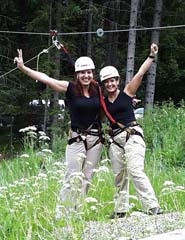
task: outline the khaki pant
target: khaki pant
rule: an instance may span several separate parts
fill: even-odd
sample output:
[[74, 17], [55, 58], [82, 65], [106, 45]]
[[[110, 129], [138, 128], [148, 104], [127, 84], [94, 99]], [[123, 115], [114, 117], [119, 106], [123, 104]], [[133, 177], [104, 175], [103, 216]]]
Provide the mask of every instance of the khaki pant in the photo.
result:
[[[86, 135], [87, 147], [86, 151], [83, 141], [77, 142], [72, 143], [71, 145], [67, 145], [66, 152], [66, 156], [67, 172], [65, 178], [65, 183], [61, 190], [60, 194], [60, 198], [63, 203], [70, 208], [76, 207], [81, 201], [81, 197], [83, 197], [87, 194], [90, 183], [91, 183], [94, 172], [93, 171], [96, 167], [97, 163], [100, 161], [102, 146], [101, 142], [93, 146], [93, 145], [99, 138], [98, 136]], [[71, 135], [72, 138], [78, 136], [77, 132], [72, 132]]]
[[[110, 146], [109, 155], [111, 159], [113, 170], [115, 177], [115, 184], [117, 188], [117, 192], [115, 196], [115, 212], [128, 212], [129, 208], [129, 178], [131, 178], [138, 196], [142, 203], [144, 208], [146, 211], [151, 208], [159, 207], [159, 204], [154, 192], [153, 188], [149, 180], [144, 171], [145, 146], [145, 143], [141, 136], [135, 135], [131, 135], [126, 143], [126, 132], [124, 131], [113, 138], [118, 144], [122, 146], [122, 149], [113, 142]], [[143, 129], [139, 126], [132, 127], [143, 134]]]

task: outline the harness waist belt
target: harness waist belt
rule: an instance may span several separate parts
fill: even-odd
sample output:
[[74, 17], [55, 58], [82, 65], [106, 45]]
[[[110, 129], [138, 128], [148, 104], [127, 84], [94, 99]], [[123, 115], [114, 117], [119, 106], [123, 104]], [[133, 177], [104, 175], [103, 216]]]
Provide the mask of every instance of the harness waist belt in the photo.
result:
[[121, 124], [120, 123], [121, 127], [120, 128], [114, 129], [110, 129], [109, 132], [110, 137], [111, 136], [115, 136], [124, 131], [128, 131], [130, 126], [131, 127], [132, 127], [140, 125], [135, 121], [133, 121], [125, 125]]
[[101, 129], [96, 129], [92, 128], [94, 129], [88, 129], [90, 130], [86, 129], [87, 130], [76, 128], [72, 128], [72, 132], [73, 131], [79, 134], [83, 134], [88, 135], [86, 134], [98, 136], [99, 134], [103, 134], [102, 133]]
[[95, 134], [94, 132], [94, 136], [95, 136], [100, 136], [98, 138], [93, 145], [89, 148], [87, 148], [87, 145], [86, 136], [81, 136], [81, 135], [74, 137], [70, 139], [68, 139], [68, 144], [70, 145], [76, 142], [84, 141], [83, 142], [85, 146], [85, 149], [88, 150], [95, 146], [101, 142], [103, 144], [105, 140], [103, 136], [104, 135], [97, 135], [97, 131], [96, 134], [96, 135]]
[[83, 141], [82, 137], [80, 136], [75, 137], [70, 139], [68, 139], [68, 144], [70, 145], [75, 142], [78, 142]]

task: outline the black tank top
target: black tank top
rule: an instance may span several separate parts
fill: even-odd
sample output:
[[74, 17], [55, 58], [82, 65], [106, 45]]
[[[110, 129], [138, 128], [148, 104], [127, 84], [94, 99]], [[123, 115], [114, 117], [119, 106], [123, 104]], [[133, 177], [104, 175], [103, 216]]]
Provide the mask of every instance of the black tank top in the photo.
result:
[[[108, 99], [108, 97], [105, 98], [105, 102], [108, 110], [109, 112], [116, 121], [117, 122], [121, 123], [124, 125], [126, 125], [131, 122], [136, 120], [135, 118], [134, 111], [132, 103], [132, 98], [122, 91], [121, 90], [118, 96], [112, 104]], [[114, 129], [118, 128], [117, 124], [112, 124], [111, 122], [111, 127]]]
[[101, 106], [98, 92], [98, 90], [96, 95], [94, 96], [87, 97], [83, 96], [76, 96], [74, 92], [74, 87], [75, 87], [73, 83], [69, 83], [66, 93], [66, 98], [69, 109], [71, 121], [71, 129], [75, 131], [78, 129], [84, 130], [90, 128], [88, 127], [97, 129], [101, 127], [100, 114], [100, 112]]

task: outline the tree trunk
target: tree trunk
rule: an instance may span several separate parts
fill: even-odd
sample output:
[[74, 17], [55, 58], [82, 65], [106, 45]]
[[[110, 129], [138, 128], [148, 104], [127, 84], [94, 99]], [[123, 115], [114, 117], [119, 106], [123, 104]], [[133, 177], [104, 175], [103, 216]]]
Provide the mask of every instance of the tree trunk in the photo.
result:
[[[44, 108], [44, 113], [43, 126], [43, 130], [45, 133], [47, 129], [48, 117], [48, 101], [49, 101], [48, 97], [47, 97]], [[51, 29], [52, 23], [52, 3], [50, 0], [49, 5], [49, 14], [48, 12], [49, 18], [49, 29]], [[48, 46], [50, 45], [51, 41], [51, 39], [49, 35], [48, 42]], [[48, 61], [51, 58], [50, 53], [49, 51], [48, 54]], [[48, 89], [49, 89], [48, 85], [46, 85], [46, 93], [48, 93]]]
[[[58, 102], [59, 98], [59, 92], [52, 91], [51, 98], [50, 97], [50, 102], [51, 118], [50, 116], [51, 122], [50, 126], [51, 128], [51, 137], [53, 140], [54, 132], [55, 132], [54, 130], [58, 125], [58, 111], [57, 111], [59, 104]], [[55, 64], [54, 78], [59, 79], [60, 75], [60, 62], [61, 58], [60, 51], [59, 51], [53, 56], [52, 57], [52, 62], [56, 63]], [[56, 2], [56, 6], [55, 4], [56, 10], [56, 27], [59, 33], [60, 31], [61, 33], [61, 16], [62, 6], [60, 2]]]
[[[89, 1], [89, 5], [88, 20], [88, 32], [92, 32], [92, 22], [93, 14], [92, 10], [93, 0], [89, 0], [88, 3]], [[90, 33], [88, 33], [87, 38], [87, 56], [91, 57], [92, 49], [92, 34]]]
[[[147, 76], [147, 80], [145, 98], [145, 109], [152, 108], [153, 108], [154, 101], [155, 85], [156, 74], [157, 62], [157, 57], [155, 61], [152, 65], [148, 72]], [[156, 0], [155, 3], [155, 9], [153, 23], [153, 27], [160, 27], [161, 17], [163, 2], [163, 0]], [[153, 30], [152, 33], [151, 39], [151, 43], [154, 43], [159, 44], [160, 30]]]
[[126, 79], [126, 84], [131, 80], [134, 74], [134, 63], [135, 53], [136, 35], [136, 30], [131, 30], [137, 27], [137, 16], [138, 12], [139, 0], [132, 0], [131, 3], [130, 25], [130, 29], [131, 29], [129, 32], [128, 46], [127, 61]]
[[[106, 61], [106, 65], [112, 65], [117, 66], [118, 64], [118, 59], [117, 54], [118, 50], [118, 39], [119, 35], [117, 32], [113, 32], [108, 34], [108, 45], [109, 47], [107, 53]], [[120, 4], [120, 0], [115, 0], [117, 1], [112, 1], [110, 4], [111, 10], [110, 15], [111, 13], [111, 17], [109, 18], [113, 19], [110, 23], [110, 29], [112, 30], [116, 30], [118, 29], [119, 15]]]

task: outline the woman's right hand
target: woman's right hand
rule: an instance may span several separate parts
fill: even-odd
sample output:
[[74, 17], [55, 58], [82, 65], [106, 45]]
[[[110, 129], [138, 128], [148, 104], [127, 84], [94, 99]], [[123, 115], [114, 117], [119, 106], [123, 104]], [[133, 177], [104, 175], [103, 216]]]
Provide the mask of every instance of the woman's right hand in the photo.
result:
[[14, 63], [17, 63], [17, 67], [20, 68], [24, 66], [24, 64], [22, 54], [22, 49], [18, 49], [17, 48], [18, 56], [14, 58]]

